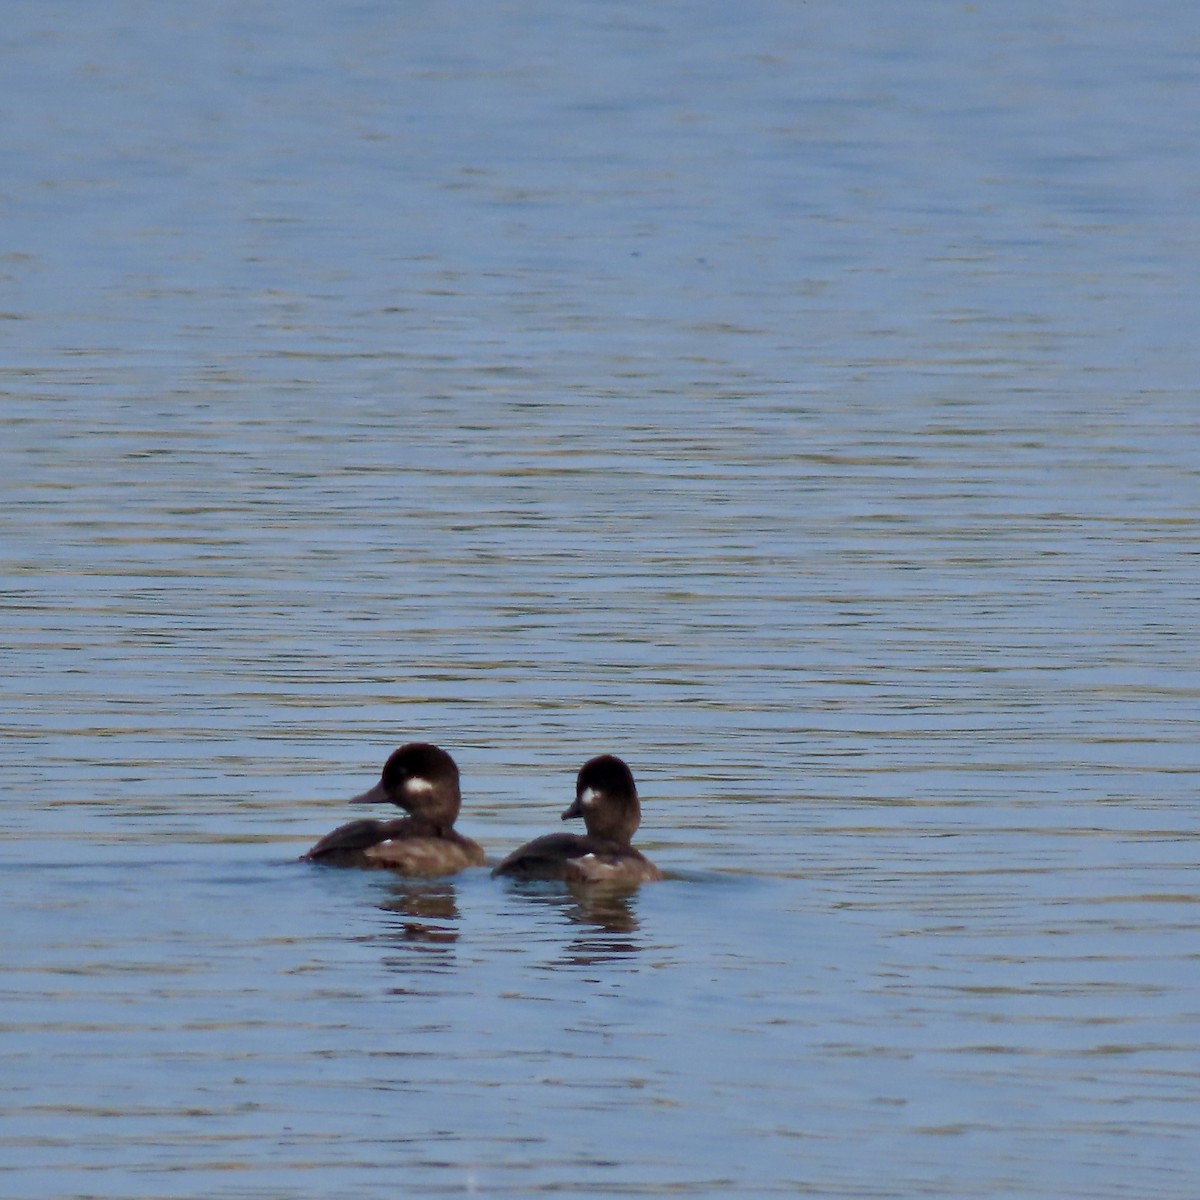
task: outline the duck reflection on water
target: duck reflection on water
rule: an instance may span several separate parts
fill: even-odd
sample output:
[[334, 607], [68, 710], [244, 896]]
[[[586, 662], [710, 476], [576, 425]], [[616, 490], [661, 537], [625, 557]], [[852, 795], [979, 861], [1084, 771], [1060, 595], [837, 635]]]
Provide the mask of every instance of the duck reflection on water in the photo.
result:
[[544, 943], [562, 935], [561, 927], [552, 931], [547, 928], [551, 922], [557, 927], [564, 919], [571, 935], [563, 941], [560, 961], [573, 965], [590, 965], [627, 959], [643, 950], [635, 909], [637, 887], [570, 883], [566, 885], [538, 882], [515, 887], [509, 892], [510, 901], [520, 901], [541, 910], [546, 920], [539, 923], [539, 941]]
[[398, 919], [391, 922], [387, 935], [389, 940], [399, 943], [424, 945], [430, 947], [450, 948], [458, 941], [460, 916], [455, 885], [451, 879], [428, 880], [400, 878], [389, 889], [389, 894], [379, 905], [380, 910]]
[[[568, 965], [587, 965], [626, 960], [643, 949], [635, 907], [638, 888], [625, 885], [538, 882], [515, 885], [508, 893], [508, 902], [526, 910], [521, 916], [528, 946], [554, 944], [559, 948], [552, 961]], [[458, 881], [450, 878], [425, 879], [399, 876], [389, 883], [386, 895], [377, 903], [386, 923], [378, 936], [387, 950], [385, 965], [409, 974], [444, 974], [458, 971], [458, 946], [462, 929]], [[407, 993], [425, 990], [415, 983], [398, 990]]]

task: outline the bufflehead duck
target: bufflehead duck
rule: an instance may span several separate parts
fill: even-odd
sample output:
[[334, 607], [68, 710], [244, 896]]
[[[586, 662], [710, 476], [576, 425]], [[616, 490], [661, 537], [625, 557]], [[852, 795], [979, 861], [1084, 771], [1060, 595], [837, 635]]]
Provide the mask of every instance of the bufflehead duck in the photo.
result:
[[318, 841], [302, 859], [334, 865], [390, 869], [412, 875], [442, 875], [485, 864], [484, 849], [452, 828], [461, 804], [458, 769], [452, 757], [438, 746], [416, 742], [397, 749], [385, 763], [379, 783], [349, 802], [354, 804], [391, 802], [412, 815], [389, 821], [366, 819], [342, 825]]
[[635, 884], [664, 878], [661, 871], [630, 844], [640, 822], [640, 809], [635, 782], [627, 765], [614, 755], [604, 755], [589, 760], [578, 772], [574, 802], [562, 815], [562, 820], [583, 817], [588, 834], [556, 833], [537, 838], [511, 853], [493, 870], [493, 875], [528, 880], [563, 880], [590, 883]]

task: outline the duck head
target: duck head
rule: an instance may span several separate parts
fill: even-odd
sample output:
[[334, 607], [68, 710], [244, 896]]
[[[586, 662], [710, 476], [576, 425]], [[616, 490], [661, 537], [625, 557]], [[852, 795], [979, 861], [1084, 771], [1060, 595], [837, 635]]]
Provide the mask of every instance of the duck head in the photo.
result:
[[349, 801], [354, 804], [391, 803], [442, 828], [450, 828], [457, 817], [461, 803], [458, 767], [450, 755], [435, 745], [424, 743], [411, 743], [398, 748], [388, 759], [383, 768], [380, 780], [375, 786]]
[[580, 817], [584, 820], [589, 836], [628, 845], [640, 823], [640, 807], [635, 783], [630, 768], [619, 758], [612, 755], [602, 755], [589, 760], [580, 770], [577, 777], [575, 800], [562, 815], [563, 820]]

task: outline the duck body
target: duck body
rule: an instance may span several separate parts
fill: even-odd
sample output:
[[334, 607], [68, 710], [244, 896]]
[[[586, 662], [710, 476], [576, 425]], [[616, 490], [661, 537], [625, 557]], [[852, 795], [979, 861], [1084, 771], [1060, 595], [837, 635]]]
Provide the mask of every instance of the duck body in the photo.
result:
[[494, 876], [504, 876], [522, 880], [562, 880], [570, 882], [632, 885], [662, 879], [662, 871], [632, 846], [631, 840], [640, 823], [640, 807], [632, 774], [623, 761], [609, 754], [585, 762], [577, 777], [575, 802], [562, 814], [562, 820], [583, 817], [588, 834], [553, 833], [539, 837], [512, 852], [492, 872]]
[[378, 784], [349, 802], [354, 803], [392, 802], [409, 812], [409, 816], [388, 821], [365, 819], [344, 824], [322, 838], [303, 856], [303, 860], [338, 866], [384, 869], [415, 875], [443, 875], [487, 862], [482, 847], [453, 828], [461, 803], [458, 769], [451, 756], [438, 747], [421, 742], [399, 747], [388, 759]]
[[634, 848], [599, 839], [567, 833], [545, 835], [533, 840], [506, 857], [493, 871], [493, 875], [510, 877], [522, 880], [563, 880], [571, 882], [594, 883], [605, 882], [633, 884], [661, 879], [663, 872]]

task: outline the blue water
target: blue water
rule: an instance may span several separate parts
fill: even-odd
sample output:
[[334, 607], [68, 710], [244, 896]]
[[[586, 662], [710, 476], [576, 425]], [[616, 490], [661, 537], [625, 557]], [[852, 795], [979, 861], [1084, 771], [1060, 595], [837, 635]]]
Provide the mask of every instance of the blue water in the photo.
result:
[[[1200, 407], [1195, 336], [1200, 255], [1200, 16], [1178, 1], [1144, 5], [478, 4], [16, 5], [4, 19], [0, 201], [0, 788], [0, 1193], [24, 1199], [555, 1194], [1192, 1200], [1200, 1192], [1198, 900]], [[463, 829], [496, 857], [558, 824], [583, 759], [613, 751], [632, 764], [644, 799], [639, 845], [669, 876], [627, 898], [501, 884], [480, 870], [429, 882], [297, 864], [402, 741], [441, 743], [463, 770]]]

